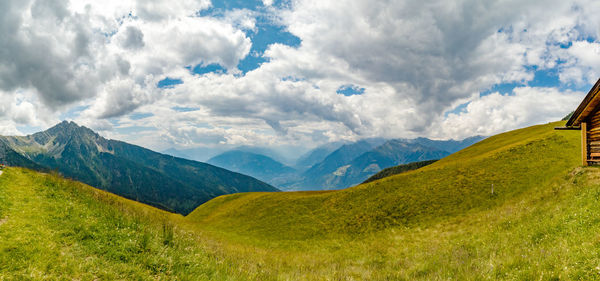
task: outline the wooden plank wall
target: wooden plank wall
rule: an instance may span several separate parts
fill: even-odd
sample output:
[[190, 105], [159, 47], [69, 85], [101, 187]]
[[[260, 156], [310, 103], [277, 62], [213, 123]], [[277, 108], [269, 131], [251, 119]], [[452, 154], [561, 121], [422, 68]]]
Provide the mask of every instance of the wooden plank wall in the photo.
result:
[[592, 161], [600, 163], [600, 111], [597, 110], [587, 118], [587, 138], [586, 136], [587, 142], [587, 158]]

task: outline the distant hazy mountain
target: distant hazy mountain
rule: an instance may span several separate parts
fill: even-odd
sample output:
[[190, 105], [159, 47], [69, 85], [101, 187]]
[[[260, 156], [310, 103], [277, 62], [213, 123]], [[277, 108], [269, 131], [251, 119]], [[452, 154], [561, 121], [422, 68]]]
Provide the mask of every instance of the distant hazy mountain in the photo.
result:
[[263, 147], [253, 146], [247, 146], [238, 146], [233, 148], [219, 147], [201, 147], [181, 149], [170, 148], [162, 151], [162, 153], [178, 157], [197, 161], [206, 162], [210, 159], [225, 152], [230, 151], [241, 151], [248, 152], [256, 154], [264, 155], [274, 160], [282, 163], [289, 162], [289, 158], [282, 155], [273, 149]]
[[345, 143], [341, 142], [331, 142], [317, 147], [309, 151], [303, 155], [297, 160], [295, 165], [296, 169], [300, 170], [304, 170], [308, 169], [314, 165], [321, 162], [330, 154], [341, 147]]
[[175, 212], [186, 214], [199, 205], [213, 198], [224, 194], [253, 191], [278, 191], [274, 187], [248, 176], [236, 173], [204, 163], [174, 157], [162, 154], [134, 145], [119, 141], [105, 139], [89, 129], [70, 122], [65, 121], [45, 131], [24, 137], [0, 137], [3, 142], [16, 152], [41, 166], [59, 170], [64, 175], [119, 195]]
[[362, 140], [357, 142], [343, 145], [331, 153], [322, 161], [314, 165], [309, 169], [302, 173], [300, 181], [288, 183], [282, 186], [286, 189], [302, 190], [307, 189], [324, 189], [329, 183], [329, 175], [333, 174], [338, 169], [364, 153], [370, 151], [384, 140]]
[[266, 156], [278, 162], [283, 163], [287, 163], [291, 162], [289, 157], [283, 155], [278, 151], [274, 149], [266, 147], [256, 146], [249, 146], [243, 145], [245, 146], [239, 146], [229, 150], [227, 151], [240, 151], [247, 152], [255, 154], [262, 155]]
[[419, 143], [413, 143], [403, 140], [390, 140], [384, 144], [355, 158], [351, 162], [325, 177], [327, 185], [324, 186], [335, 188], [342, 188], [352, 186], [362, 182], [383, 169], [401, 164], [420, 161], [440, 159], [451, 154], [450, 152], [433, 147], [423, 145]]
[[294, 174], [296, 170], [281, 163], [267, 156], [249, 152], [237, 150], [233, 150], [221, 154], [208, 160], [207, 163], [233, 171], [248, 175], [274, 185], [280, 184], [282, 180]]
[[205, 162], [209, 159], [223, 152], [223, 149], [204, 147], [199, 147], [195, 148], [181, 149], [170, 148], [161, 152], [165, 154], [181, 158], [203, 162]]
[[28, 168], [36, 170], [44, 170], [44, 167], [30, 160], [24, 156], [18, 153], [11, 148], [0, 138], [0, 164], [4, 164], [10, 166], [16, 166]]
[[484, 138], [478, 136], [459, 141], [450, 140], [446, 141], [437, 141], [424, 138], [412, 139], [397, 139], [389, 140], [384, 143], [380, 138], [368, 141], [360, 141], [342, 146], [330, 154], [322, 161], [314, 165], [299, 176], [299, 178], [280, 185], [283, 189], [292, 190], [336, 189], [349, 187], [360, 183], [383, 169], [397, 165], [420, 161], [440, 159], [459, 150], [469, 146]]

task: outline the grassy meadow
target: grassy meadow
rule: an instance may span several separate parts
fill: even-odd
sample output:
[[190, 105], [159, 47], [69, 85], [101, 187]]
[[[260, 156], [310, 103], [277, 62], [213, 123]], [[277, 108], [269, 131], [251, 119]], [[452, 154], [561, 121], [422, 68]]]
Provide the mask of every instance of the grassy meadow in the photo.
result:
[[169, 213], [95, 189], [80, 183], [64, 179], [55, 175], [46, 175], [19, 168], [7, 168], [0, 179], [0, 280], [150, 280], [154, 279], [181, 280], [246, 280], [245, 276], [230, 270], [235, 267], [206, 252], [201, 241], [180, 230], [177, 224], [183, 217]]
[[273, 193], [246, 193], [221, 196], [202, 205], [186, 217], [168, 213], [53, 175], [41, 174], [18, 168], [8, 168], [0, 178], [0, 280], [313, 280], [600, 280], [600, 167], [580, 167], [579, 131], [553, 131], [559, 122], [509, 132], [492, 137], [425, 167], [340, 191]]
[[[330, 238], [342, 235], [357, 235], [379, 231], [393, 227], [421, 227], [469, 212], [485, 210], [501, 205], [536, 186], [544, 186], [570, 171], [579, 164], [578, 132], [553, 131], [554, 123], [513, 131], [492, 137], [425, 167], [344, 190], [328, 192], [249, 193], [221, 196], [202, 205], [186, 218], [213, 228], [243, 235], [263, 238], [267, 240], [301, 240], [315, 238]], [[491, 194], [492, 184], [495, 190]]]

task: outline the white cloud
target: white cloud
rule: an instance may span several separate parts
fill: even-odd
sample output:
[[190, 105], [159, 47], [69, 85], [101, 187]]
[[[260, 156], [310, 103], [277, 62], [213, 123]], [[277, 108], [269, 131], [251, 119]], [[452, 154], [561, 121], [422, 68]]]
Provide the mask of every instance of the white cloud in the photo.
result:
[[153, 0], [136, 0], [135, 14], [144, 20], [154, 21], [158, 21], [174, 19], [178, 19], [183, 17], [192, 16], [198, 12], [211, 6], [211, 0], [181, 0], [175, 1]]
[[569, 62], [561, 73], [560, 76], [561, 81], [566, 82], [572, 82], [581, 85], [587, 83], [593, 83], [598, 79], [600, 72], [600, 44], [596, 43], [592, 43], [585, 41], [573, 42], [573, 45], [565, 51], [565, 57]]
[[0, 120], [0, 135], [9, 136], [11, 136], [22, 135], [22, 134], [16, 127], [15, 123], [8, 120]]
[[126, 49], [139, 49], [145, 46], [144, 35], [140, 29], [134, 26], [126, 26], [125, 31], [120, 34], [119, 39], [121, 46]]
[[[600, 73], [600, 48], [597, 42], [588, 42], [590, 38], [598, 38], [600, 23], [596, 16], [600, 6], [597, 1], [477, 1], [473, 0], [437, 1], [296, 0], [284, 8], [273, 7], [273, 1], [262, 0], [268, 8], [260, 12], [243, 9], [224, 11], [220, 17], [198, 16], [198, 12], [212, 6], [209, 0], [165, 1], [120, 0], [92, 1], [23, 1], [11, 0], [0, 4], [0, 97], [8, 102], [0, 105], [0, 121], [5, 131], [12, 131], [17, 123], [46, 127], [76, 106], [88, 106], [75, 119], [110, 135], [141, 142], [137, 144], [156, 146], [166, 143], [178, 146], [189, 146], [200, 143], [253, 144], [290, 144], [305, 145], [319, 142], [366, 137], [463, 137], [473, 134], [488, 134], [558, 118], [576, 106], [582, 93], [524, 86], [534, 78], [534, 69], [558, 71], [562, 85], [576, 84], [578, 88], [593, 82]], [[298, 48], [272, 43], [264, 53], [267, 62], [243, 76], [236, 67], [248, 55], [253, 44], [247, 34], [257, 33], [257, 16], [272, 19], [302, 40]], [[227, 71], [223, 74], [192, 75], [184, 66], [221, 64]], [[523, 84], [507, 97], [496, 93], [479, 98], [479, 93], [499, 83]], [[125, 126], [149, 127], [157, 129], [134, 135], [118, 134], [109, 130]], [[343, 84], [366, 88], [363, 94], [348, 97], [335, 93]], [[166, 77], [181, 79], [184, 83], [170, 89], [158, 89], [156, 84]], [[150, 112], [153, 116], [137, 120], [127, 117], [132, 112]], [[468, 101], [467, 111], [457, 114], [443, 114]], [[491, 125], [482, 129], [481, 120], [493, 119]], [[528, 111], [535, 99], [545, 102]], [[175, 111], [175, 107], [198, 109], [185, 112]]]
[[[0, 90], [8, 92], [24, 89], [37, 94], [35, 102], [59, 113], [76, 103], [84, 100], [93, 105], [90, 110], [99, 110], [93, 114], [98, 118], [115, 117], [130, 112], [141, 105], [157, 99], [148, 98], [158, 81], [169, 75], [176, 75], [185, 71], [184, 66], [200, 64], [219, 63], [235, 74], [238, 62], [249, 53], [251, 42], [242, 31], [235, 28], [232, 24], [218, 19], [194, 17], [195, 13], [210, 6], [210, 1], [143, 1], [135, 2], [114, 1], [100, 4], [96, 2], [38, 1], [4, 1], [1, 5], [2, 21], [0, 49]], [[19, 115], [18, 122], [25, 120], [23, 115]], [[123, 87], [123, 81], [128, 81], [126, 85], [129, 89]]]
[[131, 80], [114, 80], [104, 86], [104, 89], [91, 107], [83, 113], [84, 116], [88, 115], [101, 119], [121, 116], [134, 110], [142, 105], [150, 103], [157, 98], [154, 88], [148, 88], [144, 89], [133, 81]]
[[575, 109], [586, 94], [582, 92], [560, 91], [554, 88], [541, 88], [521, 87], [515, 89], [511, 95], [503, 95], [497, 92], [477, 99], [469, 103], [463, 111], [458, 113], [450, 113], [437, 127], [437, 137], [442, 137], [450, 135], [460, 138], [476, 135], [489, 136], [512, 129], [560, 120], [570, 112]]
[[0, 123], [5, 133], [20, 135], [16, 128], [17, 125], [22, 126], [37, 126], [44, 127], [52, 125], [60, 120], [54, 116], [54, 112], [46, 108], [40, 103], [37, 100], [34, 93], [24, 91], [20, 89], [14, 92], [6, 92], [0, 91], [0, 119]]
[[[101, 1], [89, 0], [72, 0], [67, 2], [70, 10], [76, 13], [85, 14], [94, 18], [100, 26], [116, 28], [118, 25], [118, 20], [122, 19], [131, 13], [133, 15], [144, 21], [167, 21], [184, 17], [193, 16], [198, 12], [206, 9], [212, 6], [211, 0], [181, 0], [177, 1], [155, 0], [132, 0], [128, 1], [118, 0], [105, 0]], [[112, 20], [113, 24], [109, 24]]]
[[230, 23], [238, 28], [242, 30], [249, 30], [256, 31], [256, 17], [258, 14], [257, 12], [246, 9], [236, 9], [230, 10], [225, 12], [224, 17], [225, 21]]
[[[415, 124], [413, 129], [424, 128], [458, 99], [465, 99], [498, 83], [517, 82], [521, 83], [533, 79], [533, 74], [525, 67], [529, 60], [542, 64], [548, 37], [559, 31], [540, 25], [542, 35], [523, 39], [522, 30], [508, 30], [523, 25], [522, 21], [540, 19], [537, 12], [528, 13], [541, 5], [510, 1], [503, 3], [472, 1], [443, 1], [424, 3], [420, 1], [407, 1], [400, 3], [393, 1], [382, 1], [375, 3], [371, 1], [296, 1], [293, 9], [283, 15], [284, 22], [289, 25], [289, 30], [302, 39], [302, 46], [293, 55], [273, 49], [268, 54], [276, 62], [280, 59], [287, 64], [281, 72], [296, 74], [319, 82], [346, 79], [370, 89], [375, 84], [382, 83], [393, 88], [400, 104], [395, 104], [399, 110], [415, 110], [410, 122]], [[560, 11], [569, 10], [569, 6], [556, 2]], [[517, 13], [528, 6], [532, 9]], [[538, 23], [531, 27], [537, 32]], [[506, 31], [498, 32], [503, 27]]]

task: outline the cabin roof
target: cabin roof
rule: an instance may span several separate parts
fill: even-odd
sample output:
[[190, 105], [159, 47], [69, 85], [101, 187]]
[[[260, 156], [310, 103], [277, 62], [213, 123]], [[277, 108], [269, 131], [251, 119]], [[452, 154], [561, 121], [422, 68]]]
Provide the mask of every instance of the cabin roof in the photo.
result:
[[591, 113], [593, 113], [600, 103], [600, 78], [588, 93], [581, 103], [567, 122], [565, 127], [573, 127], [580, 126], [581, 122], [587, 118]]

